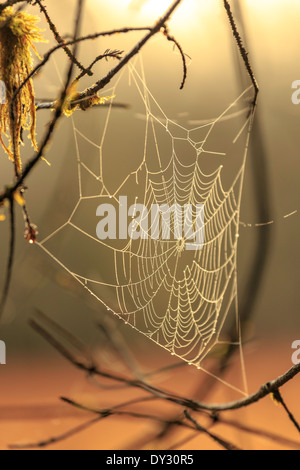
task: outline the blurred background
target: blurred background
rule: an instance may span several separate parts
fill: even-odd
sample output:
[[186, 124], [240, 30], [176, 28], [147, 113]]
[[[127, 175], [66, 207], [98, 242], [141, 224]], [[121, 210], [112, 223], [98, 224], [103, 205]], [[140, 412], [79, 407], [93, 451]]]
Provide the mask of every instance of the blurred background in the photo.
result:
[[[247, 164], [241, 216], [242, 222], [253, 227], [241, 226], [239, 252], [239, 293], [241, 309], [254, 307], [247, 335], [251, 341], [245, 350], [251, 388], [269, 380], [271, 371], [276, 375], [291, 366], [291, 343], [300, 337], [299, 314], [299, 214], [284, 218], [299, 208], [299, 135], [300, 107], [292, 104], [292, 82], [300, 78], [297, 41], [300, 5], [297, 0], [235, 0], [234, 4], [236, 17], [245, 38], [260, 89], [256, 122]], [[182, 75], [181, 59], [163, 37], [156, 37], [143, 49], [143, 60], [148, 88], [169, 117], [187, 128], [195, 127], [195, 122], [216, 117], [250, 84], [239, 59], [221, 0], [185, 0], [170, 22], [171, 31], [189, 57], [188, 79], [184, 91], [179, 91]], [[22, 380], [35, 380], [41, 358], [50, 363], [49, 370], [53, 373], [58, 356], [28, 325], [28, 320], [37, 309], [56, 319], [59, 323], [79, 334], [91, 347], [100, 348], [102, 339], [94, 325], [107, 312], [57, 265], [37, 247], [27, 245], [23, 237], [23, 219], [18, 214], [17, 247], [12, 285], [4, 318], [0, 328], [0, 339], [6, 341], [8, 366], [0, 368], [0, 396], [9, 403], [22, 401], [20, 395], [11, 391], [21, 385], [21, 378], [16, 379], [20, 366], [23, 370]], [[66, 118], [60, 124], [47, 155], [51, 168], [42, 162], [27, 180], [29, 190], [26, 197], [33, 222], [38, 226], [42, 239], [66, 221], [78, 199], [75, 142], [71, 119]], [[137, 93], [122, 87], [115, 100], [128, 105], [128, 109], [114, 109], [113, 125], [110, 129], [113, 146], [106, 148], [105, 175], [112, 193], [130, 171], [136, 168], [142, 157], [144, 139], [141, 101]], [[83, 30], [84, 34], [125, 26], [150, 25], [165, 11], [171, 0], [87, 0]], [[35, 80], [36, 98], [53, 100], [58, 95], [68, 62], [60, 51]], [[169, 354], [118, 322], [115, 328], [120, 328], [133, 351], [139, 354], [141, 366], [155, 370], [149, 355], [167, 365], [170, 361]], [[85, 65], [108, 48], [128, 51], [142, 35], [137, 33], [84, 43], [80, 47], [80, 58]], [[99, 146], [107, 108], [75, 113], [75, 128]], [[52, 0], [47, 9], [62, 36], [71, 34], [74, 18], [74, 0]], [[4, 281], [8, 242], [8, 223], [0, 224], [0, 277]], [[0, 187], [12, 181], [12, 166], [3, 153], [1, 160]], [[94, 78], [86, 79], [81, 85], [83, 89], [115, 65], [111, 62], [96, 65]], [[52, 113], [48, 111], [38, 111], [38, 134], [39, 140]], [[99, 151], [83, 141], [79, 151], [92, 159]], [[50, 44], [37, 46], [42, 55], [53, 42], [46, 23], [41, 22]], [[226, 161], [226, 171], [230, 181], [236, 162]], [[51, 387], [45, 386], [45, 393], [41, 391], [40, 400], [49, 395]], [[33, 154], [27, 144], [24, 150], [25, 160]], [[105, 263], [98, 259], [100, 272], [106, 272]], [[261, 360], [260, 373], [256, 373], [256, 360]], [[259, 285], [256, 298], [255, 278]], [[271, 225], [254, 227], [272, 221]], [[61, 393], [56, 386], [53, 395]], [[109, 95], [109, 86], [102, 94]], [[28, 386], [27, 401], [32, 389]], [[194, 379], [196, 372], [188, 372]]]

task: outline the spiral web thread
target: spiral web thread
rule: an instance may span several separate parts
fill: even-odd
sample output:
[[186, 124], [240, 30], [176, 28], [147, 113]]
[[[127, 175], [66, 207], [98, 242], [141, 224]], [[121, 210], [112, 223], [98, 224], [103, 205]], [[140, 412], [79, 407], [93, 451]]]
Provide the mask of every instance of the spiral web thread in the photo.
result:
[[[244, 375], [244, 391], [216, 377], [215, 378], [241, 393], [247, 393], [246, 377], [243, 358], [242, 342], [238, 312], [237, 287], [237, 248], [239, 235], [241, 198], [247, 153], [253, 118], [249, 105], [252, 94], [252, 86], [247, 89], [216, 119], [204, 122], [196, 128], [187, 129], [168, 118], [147, 87], [141, 59], [139, 71], [137, 65], [129, 64], [127, 71], [131, 82], [136, 88], [145, 108], [145, 141], [143, 158], [136, 171], [128, 175], [117, 190], [112, 195], [105, 183], [103, 164], [106, 154], [104, 147], [107, 131], [114, 108], [110, 107], [100, 113], [108, 112], [100, 144], [92, 142], [80, 132], [72, 118], [78, 169], [78, 201], [67, 222], [38, 244], [45, 251], [111, 312], [175, 356], [208, 373], [203, 364], [204, 359], [216, 348], [226, 349], [231, 343], [222, 338], [222, 330], [229, 315], [235, 315], [237, 334], [236, 346], [240, 349], [241, 364]], [[124, 240], [123, 246], [116, 247], [110, 240], [100, 241], [94, 232], [88, 231], [81, 226], [78, 214], [81, 206], [88, 207], [92, 202], [93, 208], [100, 204], [110, 202], [118, 205], [120, 196], [128, 194], [129, 189], [141, 196], [133, 198], [137, 211], [132, 213], [134, 220], [138, 213], [138, 204], [142, 202], [150, 212], [151, 204], [179, 204], [204, 205], [204, 227], [205, 239], [202, 249], [191, 252], [184, 251], [185, 240], [173, 240], [151, 239], [151, 232], [147, 233], [147, 239], [142, 237], [138, 240]], [[242, 141], [242, 162], [229, 189], [225, 190], [222, 184], [223, 165], [209, 175], [201, 169], [203, 155], [216, 157], [225, 155], [210, 149], [208, 142], [219, 124], [240, 117], [240, 128], [232, 143], [233, 146]], [[67, 229], [80, 235], [81, 243], [92, 242], [98, 259], [105, 253], [105, 260], [113, 267], [106, 280], [103, 272], [96, 278], [89, 278], [77, 272], [63, 262], [48, 246]], [[99, 156], [97, 172], [86, 164], [80, 151], [78, 142], [81, 137], [95, 148]], [[97, 182], [99, 190], [95, 195], [85, 195], [83, 176], [86, 172]], [[166, 133], [171, 145], [171, 150], [162, 154], [157, 133], [162, 130]], [[177, 144], [181, 141], [190, 146], [193, 156], [186, 161], [185, 155], [177, 151]], [[118, 96], [118, 86], [126, 75], [124, 71], [119, 77], [110, 93]], [[175, 216], [171, 223], [171, 232], [176, 233], [179, 219]], [[143, 213], [138, 223], [133, 220], [136, 229], [143, 230]], [[196, 142], [194, 136], [202, 136]], [[80, 256], [80, 246], [78, 252], [73, 256]]]

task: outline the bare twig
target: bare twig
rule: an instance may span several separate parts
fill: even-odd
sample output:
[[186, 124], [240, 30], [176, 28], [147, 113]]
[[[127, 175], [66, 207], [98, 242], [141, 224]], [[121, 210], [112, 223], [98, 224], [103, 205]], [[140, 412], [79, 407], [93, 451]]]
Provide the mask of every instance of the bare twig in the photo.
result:
[[300, 443], [290, 439], [284, 437], [269, 431], [251, 426], [251, 427], [239, 422], [235, 421], [225, 418], [219, 414], [216, 420], [213, 416], [214, 422], [216, 425], [221, 424], [231, 427], [238, 430], [255, 436], [264, 438], [270, 441], [278, 443], [284, 446], [300, 450]]
[[58, 44], [61, 44], [68, 57], [74, 62], [81, 71], [90, 76], [94, 75], [93, 74], [91, 70], [85, 69], [85, 67], [80, 63], [76, 57], [65, 43], [64, 39], [61, 37], [56, 27], [52, 21], [45, 6], [43, 5], [41, 0], [36, 0], [36, 2], [39, 6], [41, 11], [44, 15], [49, 26], [49, 27], [53, 34]]
[[173, 13], [182, 2], [182, 0], [175, 0], [165, 13], [155, 24], [144, 38], [121, 60], [119, 64], [108, 73], [105, 77], [100, 80], [94, 85], [81, 94], [81, 98], [85, 97], [89, 97], [94, 95], [104, 88], [120, 71], [133, 57], [137, 55], [147, 42], [162, 29], [170, 18]]
[[15, 247], [15, 203], [13, 195], [9, 200], [10, 218], [10, 236], [9, 253], [6, 271], [5, 282], [1, 299], [0, 306], [0, 320], [6, 305], [10, 288], [12, 275], [14, 257]]
[[15, 92], [13, 96], [17, 96], [29, 80], [34, 77], [39, 70], [46, 64], [54, 53], [61, 49], [65, 46], [69, 46], [95, 39], [102, 37], [112, 36], [118, 34], [124, 34], [132, 32], [139, 32], [148, 31], [152, 28], [148, 27], [125, 27], [127, 28], [116, 29], [97, 33], [91, 34], [75, 39], [71, 39], [63, 44], [59, 44], [55, 46], [46, 53], [42, 61], [38, 64], [36, 66], [28, 76], [26, 79]]
[[[82, 424], [73, 428], [67, 432], [51, 438], [47, 440], [43, 440], [38, 442], [33, 443], [21, 444], [17, 445], [17, 444], [10, 445], [9, 448], [17, 450], [26, 449], [43, 448], [48, 447], [51, 445], [57, 444], [73, 436], [78, 434], [101, 421], [110, 417], [128, 418], [141, 420], [148, 420], [156, 422], [161, 423], [165, 422], [162, 417], [148, 414], [138, 413], [126, 411], [109, 410], [99, 411], [89, 409], [67, 399], [64, 399], [64, 401], [74, 407], [97, 415], [97, 417]], [[175, 426], [186, 427], [190, 427], [182, 422], [175, 422], [171, 424]]]
[[299, 433], [300, 433], [300, 426], [298, 422], [286, 404], [279, 390], [279, 389], [273, 393], [273, 397], [277, 403], [278, 403], [283, 407], [287, 414], [290, 420], [296, 428]]
[[202, 432], [208, 436], [219, 445], [226, 450], [231, 451], [239, 451], [242, 449], [240, 449], [234, 445], [216, 435], [216, 434], [212, 433], [199, 424], [190, 414], [186, 409], [185, 412], [185, 416], [194, 426], [198, 431]]
[[126, 406], [142, 402], [144, 400], [133, 400], [129, 402], [122, 404], [116, 406], [110, 409], [99, 410], [94, 408], [89, 407], [74, 401], [65, 397], [61, 397], [62, 401], [63, 401], [69, 405], [74, 407], [82, 411], [85, 411], [91, 413], [96, 414], [103, 418], [111, 416], [119, 416], [144, 417], [165, 423], [167, 421], [161, 416], [159, 417], [147, 414], [148, 415], [144, 414], [127, 411], [120, 410]]
[[180, 89], [182, 90], [184, 87], [186, 82], [187, 76], [187, 67], [186, 56], [180, 44], [176, 39], [175, 37], [170, 34], [169, 28], [165, 24], [164, 29], [164, 34], [168, 41], [172, 42], [178, 50], [181, 56], [183, 64], [183, 78]]
[[122, 55], [124, 51], [114, 50], [112, 50], [112, 51], [108, 49], [102, 54], [96, 57], [92, 62], [87, 69], [82, 71], [76, 78], [76, 80], [80, 80], [87, 74], [91, 73], [92, 69], [99, 61], [104, 60], [102, 59], [108, 60], [108, 58], [112, 58], [114, 59], [121, 60], [122, 59]]
[[230, 4], [228, 0], [224, 0], [224, 6], [227, 13], [234, 37], [236, 41], [242, 58], [244, 62], [245, 66], [253, 84], [255, 92], [255, 103], [259, 91], [259, 87], [249, 60], [248, 53], [244, 46], [242, 39], [237, 28], [231, 8]]
[[[253, 174], [253, 192], [258, 220], [263, 223], [272, 219], [272, 211], [271, 194], [267, 152], [262, 131], [262, 119], [259, 107], [256, 111], [255, 119], [253, 123], [252, 136], [250, 144], [250, 149], [251, 157], [249, 161]], [[247, 325], [254, 310], [259, 293], [262, 287], [262, 283], [272, 245], [272, 232], [270, 226], [264, 226], [257, 233], [257, 239], [255, 253], [252, 259], [247, 282], [244, 291], [241, 296], [240, 315], [241, 326]], [[246, 26], [241, 4], [238, 0], [232, 0], [232, 4], [239, 26], [239, 30], [246, 48], [248, 50]], [[240, 76], [241, 85], [244, 85], [241, 62], [239, 62], [239, 67], [237, 71]]]
[[[0, 197], [0, 202], [6, 199], [10, 199], [14, 194], [23, 184], [26, 178], [43, 156], [45, 150], [59, 121], [63, 114], [62, 107], [67, 95], [71, 80], [74, 66], [74, 62], [72, 60], [67, 75], [64, 87], [59, 100], [60, 106], [57, 105], [54, 116], [48, 127], [46, 134], [37, 154], [30, 160], [22, 173], [18, 178], [16, 182], [12, 187], [7, 189]], [[74, 39], [72, 42], [74, 46], [73, 54], [76, 53], [78, 42], [77, 37], [81, 19], [83, 0], [79, 0], [78, 12], [76, 17], [74, 33]], [[22, 84], [21, 86], [14, 96], [15, 98], [22, 88]], [[12, 100], [12, 112], [13, 110], [14, 97]], [[30, 78], [31, 74], [27, 78], [27, 82]], [[13, 118], [13, 111], [12, 116]]]
[[[148, 34], [120, 61], [118, 65], [109, 72], [108, 75], [99, 81], [92, 87], [88, 89], [80, 95], [79, 99], [83, 99], [92, 97], [105, 87], [120, 70], [138, 53], [149, 40], [163, 28], [175, 10], [183, 0], [176, 0], [170, 7], [160, 20], [158, 20], [152, 28], [148, 27], [144, 28], [126, 28], [104, 32], [74, 39], [63, 44], [59, 44], [48, 52], [40, 63], [33, 70], [15, 93], [12, 100], [11, 109], [13, 110], [14, 101], [24, 86], [35, 74], [42, 67], [47, 63], [53, 53], [61, 48], [84, 41], [106, 36], [110, 36], [119, 33], [126, 33], [136, 31], [148, 31]], [[13, 187], [0, 194], [0, 202], [8, 198], [19, 188], [35, 166], [39, 162], [52, 135], [58, 121], [62, 115], [62, 110], [60, 106], [56, 110], [55, 115], [49, 126], [48, 131], [41, 145], [38, 153], [29, 161], [22, 174], [17, 180]], [[68, 85], [61, 95], [60, 102], [63, 103], [66, 96], [68, 87], [70, 83], [69, 76], [67, 82]], [[72, 66], [75, 64], [72, 60]], [[69, 69], [74, 70], [73, 67]]]
[[[7, 199], [10, 204], [10, 211], [11, 215], [10, 219], [11, 233], [10, 251], [6, 277], [3, 294], [0, 306], [0, 318], [6, 303], [10, 285], [12, 273], [13, 260], [15, 241], [14, 205], [15, 192], [21, 187], [26, 177], [34, 166], [40, 160], [47, 145], [62, 114], [62, 108], [72, 76], [74, 65], [73, 61], [71, 63], [68, 72], [65, 84], [60, 100], [61, 105], [57, 107], [54, 117], [50, 124], [43, 142], [38, 153], [29, 163], [22, 174], [17, 174], [17, 181], [13, 187], [6, 188], [6, 196], [1, 200]], [[77, 46], [76, 40], [79, 32], [82, 13], [83, 10], [84, 0], [78, 0], [78, 6], [74, 31], [74, 39], [75, 43], [73, 52], [76, 54]], [[32, 230], [33, 228], [30, 222], [26, 207], [24, 204], [23, 207], [24, 215], [28, 223], [28, 231]], [[13, 126], [15, 121], [13, 100], [12, 99], [11, 115]], [[14, 141], [13, 145], [15, 150], [16, 142]]]
[[62, 355], [77, 368], [90, 374], [112, 380], [116, 382], [125, 384], [131, 387], [140, 389], [152, 394], [159, 398], [195, 411], [200, 411], [204, 410], [214, 412], [234, 410], [240, 409], [251, 405], [260, 401], [278, 390], [297, 376], [300, 372], [300, 364], [295, 366], [272, 382], [270, 382], [261, 387], [257, 392], [245, 398], [230, 403], [220, 404], [207, 404], [188, 399], [153, 386], [140, 380], [132, 380], [108, 371], [98, 369], [100, 368], [88, 366], [83, 362], [74, 357], [67, 347], [64, 346], [56, 339], [51, 334], [35, 321], [30, 321], [31, 326], [49, 342]]
[[50, 438], [50, 439], [37, 442], [33, 443], [21, 444], [17, 444], [9, 445], [8, 448], [12, 450], [32, 449], [49, 447], [51, 445], [56, 444], [67, 439], [76, 435], [81, 432], [86, 430], [92, 426], [100, 421], [103, 417], [97, 417], [71, 429], [71, 430], [64, 433], [58, 436]]
[[[97, 410], [78, 403], [68, 399], [64, 398], [65, 402], [83, 411], [91, 412], [100, 416], [104, 418], [110, 416], [127, 416], [133, 418], [139, 418], [148, 419], [163, 423], [164, 426], [169, 426], [173, 427], [174, 425], [184, 427], [184, 423], [180, 420], [170, 420], [166, 418], [151, 415], [132, 412], [122, 411], [118, 411], [120, 406], [115, 407], [114, 409], [108, 410]], [[187, 411], [185, 411], [185, 417], [194, 425], [196, 430], [200, 432], [205, 434], [224, 448], [231, 451], [241, 450], [231, 443], [210, 432], [210, 431], [195, 421]]]
[[[106, 103], [98, 105], [94, 105], [93, 108], [105, 108], [110, 107], [122, 109], [126, 109], [126, 110], [130, 108], [130, 105], [125, 103], [112, 102], [110, 103]], [[56, 107], [56, 102], [54, 101], [51, 102], [49, 101], [42, 102], [41, 100], [38, 100], [37, 108], [38, 112], [40, 110], [52, 110]], [[75, 106], [76, 106], [84, 101], [83, 100], [76, 100], [71, 103]], [[85, 101], [89, 101], [88, 97]]]

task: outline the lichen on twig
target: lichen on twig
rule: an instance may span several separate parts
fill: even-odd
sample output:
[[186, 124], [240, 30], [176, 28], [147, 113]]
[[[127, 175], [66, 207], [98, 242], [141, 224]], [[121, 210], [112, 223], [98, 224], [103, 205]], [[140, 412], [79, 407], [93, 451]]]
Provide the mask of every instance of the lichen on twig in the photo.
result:
[[[0, 14], [0, 78], [5, 86], [6, 98], [4, 103], [0, 107], [0, 143], [9, 157], [14, 163], [16, 176], [19, 177], [22, 172], [22, 165], [20, 149], [23, 139], [22, 135], [24, 130], [28, 130], [30, 139], [35, 150], [38, 150], [36, 139], [36, 116], [35, 95], [32, 79], [28, 80], [12, 104], [15, 91], [28, 76], [32, 70], [33, 64], [31, 50], [39, 57], [35, 46], [35, 42], [45, 42], [41, 30], [37, 25], [39, 18], [28, 13], [24, 12], [15, 12], [13, 7], [8, 7]], [[8, 136], [9, 142], [7, 146], [4, 141], [3, 135]]]

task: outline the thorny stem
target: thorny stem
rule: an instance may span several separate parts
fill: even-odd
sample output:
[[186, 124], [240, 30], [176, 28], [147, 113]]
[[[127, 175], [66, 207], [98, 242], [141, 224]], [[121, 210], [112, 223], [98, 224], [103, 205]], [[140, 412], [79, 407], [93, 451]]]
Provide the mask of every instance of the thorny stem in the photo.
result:
[[121, 60], [121, 55], [122, 55], [124, 51], [120, 51], [116, 50], [112, 51], [109, 50], [105, 52], [105, 53], [98, 56], [94, 59], [87, 69], [81, 72], [76, 78], [76, 80], [80, 80], [87, 74], [91, 73], [92, 68], [100, 61], [104, 59], [113, 58], [119, 60]]
[[156, 23], [150, 30], [148, 34], [121, 60], [119, 64], [108, 73], [105, 77], [100, 80], [94, 85], [81, 94], [81, 98], [93, 96], [105, 87], [120, 71], [134, 56], [138, 54], [145, 44], [156, 34], [161, 31], [162, 28], [164, 28], [166, 23], [169, 19], [173, 13], [182, 2], [182, 0], [175, 0], [166, 12]]
[[85, 67], [80, 63], [76, 57], [65, 43], [64, 39], [61, 37], [56, 27], [52, 21], [45, 6], [42, 4], [42, 0], [35, 0], [36, 2], [39, 6], [41, 11], [44, 15], [49, 26], [58, 44], [61, 44], [69, 59], [73, 61], [81, 71], [90, 76], [94, 74], [90, 71], [92, 70], [85, 69]]
[[255, 104], [259, 91], [259, 87], [252, 68], [249, 58], [248, 53], [244, 46], [243, 42], [238, 30], [232, 11], [230, 4], [228, 0], [224, 0], [224, 5], [232, 30], [233, 34], [238, 46], [240, 53], [252, 82], [255, 92], [255, 98], [254, 102]]

